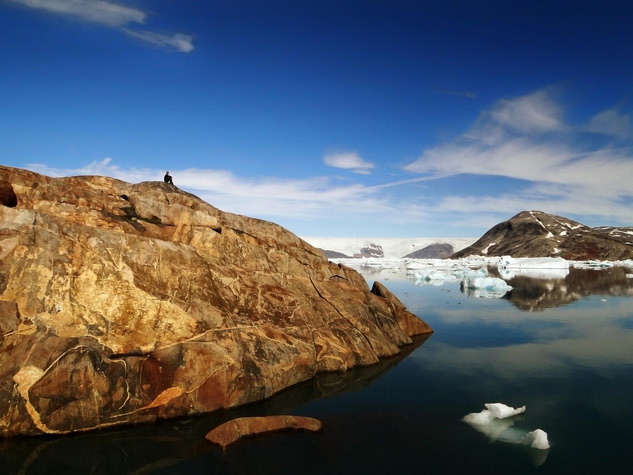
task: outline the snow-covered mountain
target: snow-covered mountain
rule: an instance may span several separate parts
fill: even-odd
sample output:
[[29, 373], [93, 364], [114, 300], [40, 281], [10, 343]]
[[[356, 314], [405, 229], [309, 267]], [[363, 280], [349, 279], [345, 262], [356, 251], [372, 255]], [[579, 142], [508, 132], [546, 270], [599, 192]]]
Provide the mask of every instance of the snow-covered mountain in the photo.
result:
[[561, 257], [568, 260], [586, 260], [590, 259], [607, 260], [624, 260], [633, 258], [633, 228], [597, 227], [590, 227], [564, 217], [549, 214], [539, 211], [523, 211], [508, 220], [494, 226], [472, 245], [454, 254], [454, 259], [472, 255], [495, 256], [509, 255], [515, 257]]
[[328, 257], [369, 257], [402, 258], [410, 254], [432, 246], [429, 251], [437, 249], [437, 244], [447, 244], [451, 246], [454, 253], [474, 243], [477, 238], [441, 238], [428, 237], [406, 238], [348, 238], [326, 237], [303, 237], [303, 239], [312, 245], [323, 250]]

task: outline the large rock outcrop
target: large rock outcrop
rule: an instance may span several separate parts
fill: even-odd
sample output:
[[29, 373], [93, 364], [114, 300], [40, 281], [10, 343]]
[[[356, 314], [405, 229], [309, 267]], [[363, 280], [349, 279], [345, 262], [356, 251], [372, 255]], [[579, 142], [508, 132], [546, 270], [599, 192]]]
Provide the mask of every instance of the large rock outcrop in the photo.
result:
[[370, 291], [363, 277], [351, 269], [328, 262], [322, 253], [276, 224], [220, 211], [190, 194], [159, 181], [131, 184], [105, 177], [52, 178], [17, 169], [0, 166], [0, 436], [64, 433], [212, 411], [260, 400], [323, 371], [337, 371], [378, 362], [379, 358], [396, 355], [417, 334], [431, 333], [429, 326], [412, 314], [381, 284]]
[[453, 254], [452, 259], [475, 255], [525, 257], [560, 257], [570, 260], [624, 260], [633, 258], [633, 228], [624, 228], [602, 227], [592, 228], [567, 218], [548, 214], [540, 211], [523, 211], [508, 220], [494, 226], [472, 245]]

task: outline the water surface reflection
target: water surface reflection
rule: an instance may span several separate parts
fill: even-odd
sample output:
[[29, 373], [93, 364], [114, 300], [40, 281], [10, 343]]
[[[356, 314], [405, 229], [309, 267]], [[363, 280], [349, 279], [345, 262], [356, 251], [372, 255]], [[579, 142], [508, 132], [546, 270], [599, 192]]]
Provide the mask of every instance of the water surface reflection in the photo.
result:
[[335, 397], [361, 390], [372, 385], [421, 345], [428, 337], [418, 337], [397, 356], [381, 360], [378, 364], [342, 372], [321, 373], [311, 380], [294, 386], [266, 400], [238, 408], [190, 418], [185, 418], [115, 430], [107, 430], [68, 436], [46, 436], [33, 438], [0, 440], [0, 473], [26, 475], [56, 473], [74, 474], [99, 473], [107, 474], [152, 473], [162, 470], [170, 471], [172, 467], [197, 457], [210, 457], [217, 466], [222, 468], [228, 459], [222, 451], [204, 439], [205, 433], [226, 421], [238, 417], [289, 414], [308, 402]]
[[[549, 434], [552, 447], [546, 462], [539, 469], [540, 473], [625, 473], [629, 470], [628, 447], [633, 441], [633, 412], [629, 409], [633, 396], [633, 308], [631, 280], [623, 269], [587, 270], [572, 269], [565, 279], [531, 279], [523, 276], [512, 279], [513, 291], [503, 299], [473, 299], [462, 293], [456, 283], [439, 287], [419, 286], [414, 291], [410, 283], [392, 283], [409, 309], [422, 315], [436, 331], [423, 349], [410, 356], [418, 367], [418, 377], [433, 382], [434, 397], [422, 397], [420, 403], [438, 404], [444, 398], [453, 398], [455, 408], [463, 406], [463, 414], [480, 410], [484, 402], [504, 402], [516, 407], [527, 405], [525, 420], [517, 423], [520, 429], [542, 428]], [[499, 446], [493, 456], [508, 455], [512, 449]], [[494, 460], [487, 460], [484, 465], [492, 465], [494, 471], [503, 472]]]
[[[459, 282], [423, 286], [396, 274], [370, 277], [388, 281], [387, 285], [411, 311], [425, 319], [436, 331], [423, 345], [407, 347], [411, 353], [375, 366], [345, 373], [325, 374], [261, 403], [209, 415], [120, 430], [66, 437], [0, 443], [0, 473], [144, 473], [159, 474], [192, 473], [323, 473], [334, 474], [365, 473], [498, 474], [629, 473], [629, 452], [633, 439], [633, 330], [632, 281], [622, 269], [585, 270], [571, 269], [565, 277], [535, 280], [520, 274], [512, 277], [513, 292], [500, 299], [470, 298], [460, 290]], [[205, 442], [203, 434], [231, 417], [287, 413], [316, 417], [323, 421], [323, 432], [316, 434], [280, 434], [241, 442], [223, 451]], [[511, 426], [522, 434], [539, 427], [547, 432], [551, 446], [546, 458], [523, 445], [491, 440], [462, 422], [463, 415], [479, 411], [486, 402], [502, 402], [515, 407], [526, 405], [527, 409]]]
[[[514, 288], [505, 297], [521, 310], [534, 311], [541, 311], [546, 308], [550, 308], [565, 305], [591, 295], [626, 296], [633, 296], [633, 280], [630, 276], [630, 269], [622, 267], [615, 267], [604, 269], [580, 269], [572, 267], [563, 278], [534, 278], [516, 274], [506, 281]], [[493, 276], [496, 269], [491, 269], [490, 272]]]

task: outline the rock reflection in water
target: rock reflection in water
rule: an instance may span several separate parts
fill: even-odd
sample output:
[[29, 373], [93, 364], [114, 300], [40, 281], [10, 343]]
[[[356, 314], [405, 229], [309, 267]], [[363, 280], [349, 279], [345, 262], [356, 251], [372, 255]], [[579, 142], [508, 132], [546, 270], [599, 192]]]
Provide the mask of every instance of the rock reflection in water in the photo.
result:
[[238, 417], [283, 414], [288, 414], [304, 404], [317, 399], [334, 397], [370, 386], [426, 341], [428, 335], [414, 338], [413, 343], [403, 348], [400, 354], [392, 358], [384, 359], [374, 365], [342, 372], [319, 373], [313, 379], [285, 390], [266, 400], [231, 410], [220, 411], [196, 417], [171, 420], [111, 431], [107, 430], [74, 435], [33, 437], [29, 438], [0, 440], [0, 473], [17, 473], [28, 475], [50, 473], [150, 473], [179, 464], [186, 460], [202, 456], [209, 457], [206, 463], [216, 464], [221, 467], [227, 462], [224, 455], [216, 446], [203, 439], [209, 430], [227, 421]]
[[631, 271], [624, 267], [615, 267], [604, 269], [580, 269], [572, 267], [564, 278], [554, 278], [546, 279], [529, 277], [518, 275], [508, 280], [508, 284], [514, 288], [503, 297], [520, 309], [528, 311], [541, 311], [547, 308], [562, 306], [591, 295], [633, 296], [633, 279], [626, 276]]

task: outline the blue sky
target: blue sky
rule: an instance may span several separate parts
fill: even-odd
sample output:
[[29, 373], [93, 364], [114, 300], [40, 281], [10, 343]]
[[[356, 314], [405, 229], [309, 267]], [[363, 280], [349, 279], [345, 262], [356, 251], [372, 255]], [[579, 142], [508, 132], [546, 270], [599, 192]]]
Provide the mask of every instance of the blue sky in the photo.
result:
[[269, 0], [0, 0], [0, 163], [56, 176], [95, 174], [112, 176], [131, 182], [162, 179], [165, 170], [171, 170], [175, 184], [223, 210], [275, 221], [301, 236], [398, 237], [435, 236], [478, 237], [495, 224], [525, 209], [536, 209], [573, 218], [587, 225], [633, 226], [633, 1], [578, 1]]

